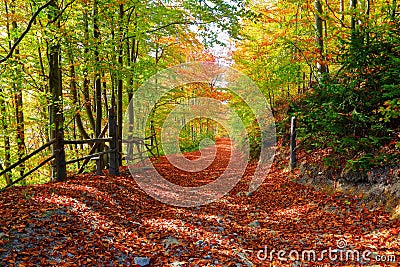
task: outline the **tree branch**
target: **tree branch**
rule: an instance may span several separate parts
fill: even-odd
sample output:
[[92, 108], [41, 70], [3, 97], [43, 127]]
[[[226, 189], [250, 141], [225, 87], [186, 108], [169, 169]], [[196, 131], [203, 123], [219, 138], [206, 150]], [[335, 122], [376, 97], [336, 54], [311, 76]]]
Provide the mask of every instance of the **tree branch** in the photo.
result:
[[58, 20], [68, 7], [73, 4], [76, 0], [73, 0], [67, 4], [66, 5], [59, 13], [54, 19], [47, 23], [47, 25], [51, 24]]
[[40, 7], [38, 9], [33, 15], [29, 22], [28, 23], [27, 27], [23, 33], [21, 35], [16, 41], [11, 48], [9, 52], [4, 58], [0, 59], [0, 63], [2, 63], [9, 59], [12, 55], [14, 51], [18, 45], [29, 31], [34, 21], [41, 11], [51, 5], [54, 1], [55, 0], [51, 0], [49, 1]]
[[152, 33], [168, 27], [174, 25], [187, 24], [187, 21], [178, 21], [170, 23], [169, 23], [165, 25], [161, 26], [157, 28], [155, 28], [151, 30], [146, 31], [145, 33]]
[[325, 0], [326, 5], [329, 10], [330, 11], [331, 11], [333, 15], [339, 22], [343, 28], [350, 28], [339, 18], [338, 18], [334, 10], [333, 11], [327, 0]]

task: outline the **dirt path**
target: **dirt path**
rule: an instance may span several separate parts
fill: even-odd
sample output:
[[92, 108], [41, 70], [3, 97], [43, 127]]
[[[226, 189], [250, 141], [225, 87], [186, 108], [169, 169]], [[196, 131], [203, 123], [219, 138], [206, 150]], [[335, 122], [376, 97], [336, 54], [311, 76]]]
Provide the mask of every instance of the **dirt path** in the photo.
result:
[[[399, 221], [389, 221], [389, 214], [379, 210], [371, 211], [359, 204], [361, 200], [338, 194], [328, 195], [294, 182], [275, 165], [261, 187], [252, 195], [246, 194], [248, 181], [255, 166], [249, 165], [241, 182], [227, 195], [219, 201], [205, 206], [193, 208], [179, 208], [163, 204], [146, 195], [137, 185], [126, 169], [120, 177], [103, 176], [97, 177], [90, 174], [76, 176], [65, 182], [23, 187], [13, 187], [0, 194], [0, 266], [140, 266], [150, 261], [150, 266], [301, 266], [301, 261], [309, 266], [316, 264], [330, 266], [372, 265], [376, 257], [396, 258], [396, 263], [385, 262], [374, 264], [398, 266], [400, 259]], [[226, 166], [230, 153], [225, 139], [217, 142], [218, 151], [216, 161], [206, 170], [195, 175], [176, 170], [163, 157], [155, 163], [157, 169], [172, 182], [185, 186], [201, 185], [217, 178]], [[200, 156], [198, 151], [184, 155], [190, 160]], [[286, 261], [282, 258], [288, 258], [289, 252], [292, 257], [300, 259]], [[353, 253], [354, 261], [350, 255], [346, 259], [345, 250]], [[313, 251], [316, 257], [313, 261]]]

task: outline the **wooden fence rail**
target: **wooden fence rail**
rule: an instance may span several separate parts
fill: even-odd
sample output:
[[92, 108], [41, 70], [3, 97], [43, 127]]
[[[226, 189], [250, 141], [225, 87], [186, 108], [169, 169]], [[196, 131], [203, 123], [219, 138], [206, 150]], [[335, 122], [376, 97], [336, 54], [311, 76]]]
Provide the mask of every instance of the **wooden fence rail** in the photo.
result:
[[15, 180], [11, 183], [6, 186], [0, 190], [0, 192], [4, 191], [6, 188], [10, 187], [18, 182], [22, 180], [37, 170], [43, 166], [47, 163], [54, 159], [55, 156], [53, 155], [43, 161], [37, 166], [29, 171], [19, 178]]
[[[82, 174], [85, 168], [85, 167], [90, 160], [92, 158], [86, 158], [83, 163], [78, 172], [78, 174]], [[97, 138], [102, 138], [105, 134], [107, 132], [109, 123], [107, 123], [102, 130], [100, 134]], [[94, 143], [89, 153], [89, 155], [93, 154], [96, 150], [100, 143]]]
[[83, 156], [83, 157], [71, 160], [65, 162], [66, 165], [75, 163], [82, 160], [89, 159], [103, 155], [115, 152], [115, 149], [109, 149], [109, 150], [92, 154], [85, 156]]
[[[156, 135], [154, 131], [154, 127], [151, 128], [153, 134], [147, 137], [134, 137], [132, 136], [127, 139], [121, 139], [122, 143], [125, 143], [132, 147], [127, 149], [128, 151], [128, 155], [126, 155], [125, 159], [129, 161], [133, 161], [139, 159], [144, 167], [145, 165], [145, 157], [142, 155], [150, 152], [151, 156], [156, 157], [156, 156], [153, 151], [154, 148], [156, 148], [156, 152], [158, 157], [160, 156], [157, 142]], [[137, 153], [133, 153], [133, 146], [135, 146], [137, 151]], [[150, 144], [149, 144], [144, 141], [147, 141], [150, 140]], [[142, 150], [141, 147], [146, 149]]]
[[112, 137], [108, 137], [110, 138], [96, 138], [92, 139], [78, 140], [66, 140], [65, 139], [64, 144], [84, 144], [97, 143], [101, 143], [108, 142], [112, 140]]
[[49, 142], [43, 145], [29, 154], [22, 158], [18, 161], [8, 167], [2, 171], [0, 172], [0, 176], [4, 175], [5, 173], [9, 172], [13, 169], [19, 165], [23, 163], [32, 157], [48, 147], [53, 144], [54, 144], [55, 140], [54, 139]]
[[[118, 159], [119, 159], [117, 128], [115, 111], [112, 107], [109, 111], [108, 118], [109, 120], [107, 125], [103, 129], [98, 137], [93, 139], [79, 140], [66, 140], [62, 143], [67, 144], [94, 144], [89, 153], [89, 155], [80, 158], [62, 162], [62, 160], [56, 167], [58, 173], [63, 171], [63, 165], [66, 165], [78, 162], [84, 160], [83, 164], [79, 171], [80, 174], [83, 171], [84, 167], [89, 161], [90, 159], [101, 156], [106, 154], [110, 154], [109, 161], [109, 173], [112, 175], [119, 175], [119, 168], [120, 164]], [[110, 142], [110, 149], [106, 151], [95, 153], [93, 153], [97, 148], [100, 143]], [[101, 173], [101, 164], [96, 164], [97, 172], [95, 173]], [[107, 130], [108, 127], [109, 133], [109, 138], [102, 138]], [[66, 174], [62, 174], [57, 180], [63, 180], [66, 176]]]
[[[6, 173], [11, 171], [18, 166], [31, 158], [38, 153], [52, 145], [53, 145], [53, 155], [47, 158], [28, 172], [0, 190], [0, 192], [22, 180], [49, 162], [53, 160], [53, 172], [54, 178], [58, 181], [63, 181], [66, 177], [66, 165], [84, 160], [84, 163], [79, 171], [81, 173], [84, 167], [91, 158], [98, 157], [105, 154], [110, 154], [109, 160], [110, 174], [115, 175], [119, 175], [119, 168], [120, 164], [119, 162], [118, 139], [117, 132], [116, 115], [114, 109], [110, 108], [108, 117], [109, 121], [103, 129], [101, 133], [97, 138], [82, 140], [64, 140], [64, 133], [62, 128], [59, 128], [55, 135], [54, 139], [38, 148], [29, 154], [0, 172], [0, 177]], [[94, 144], [89, 154], [89, 155], [67, 161], [65, 157], [65, 145], [69, 144]], [[94, 153], [99, 144], [107, 142], [110, 144], [110, 149], [102, 152]], [[103, 138], [108, 129], [109, 131], [109, 137]], [[97, 168], [99, 168], [99, 164], [97, 164]], [[96, 173], [100, 173], [98, 169]], [[56, 129], [58, 128], [56, 124]]]

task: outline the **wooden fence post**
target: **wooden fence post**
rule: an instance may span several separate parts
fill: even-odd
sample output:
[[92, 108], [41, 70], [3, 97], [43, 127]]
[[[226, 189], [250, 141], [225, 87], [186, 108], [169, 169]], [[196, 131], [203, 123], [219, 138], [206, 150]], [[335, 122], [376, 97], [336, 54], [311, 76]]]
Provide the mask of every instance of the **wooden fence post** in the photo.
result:
[[152, 121], [151, 126], [151, 137], [152, 135], [151, 142], [151, 151], [153, 148], [153, 146], [155, 146], [158, 158], [160, 156], [158, 144], [157, 139], [157, 137], [154, 125], [154, 121]]
[[118, 140], [118, 131], [116, 121], [116, 117], [115, 112], [113, 107], [112, 106], [109, 110], [109, 135], [112, 139], [110, 142], [110, 150], [114, 151], [110, 153], [109, 160], [109, 173], [112, 175], [119, 175], [119, 161]]
[[150, 146], [152, 150], [154, 143], [153, 141], [155, 140], [153, 140], [154, 128], [153, 124], [154, 122], [152, 119], [150, 122], [150, 136], [151, 134], [150, 141]]
[[290, 142], [290, 170], [293, 170], [296, 166], [296, 117], [293, 116], [291, 119], [291, 123]]

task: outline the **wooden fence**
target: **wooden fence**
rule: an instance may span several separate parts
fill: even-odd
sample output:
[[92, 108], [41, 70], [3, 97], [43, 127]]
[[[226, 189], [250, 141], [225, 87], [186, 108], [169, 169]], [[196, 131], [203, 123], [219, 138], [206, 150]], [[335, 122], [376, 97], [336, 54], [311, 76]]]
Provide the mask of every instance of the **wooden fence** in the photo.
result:
[[[49, 162], [53, 160], [53, 178], [58, 181], [63, 181], [66, 177], [66, 166], [80, 161], [84, 161], [78, 172], [78, 173], [82, 173], [88, 162], [92, 159], [96, 159], [97, 174], [101, 174], [101, 169], [100, 158], [102, 155], [109, 154], [109, 173], [112, 175], [119, 175], [119, 167], [122, 165], [120, 161], [120, 152], [118, 149], [119, 142], [124, 142], [136, 146], [138, 153], [132, 155], [133, 157], [138, 156], [143, 163], [143, 154], [149, 152], [154, 156], [153, 149], [157, 148], [157, 154], [159, 157], [158, 146], [153, 126], [152, 129], [152, 136], [145, 138], [131, 137], [127, 140], [119, 140], [115, 112], [111, 107], [108, 114], [108, 123], [106, 124], [98, 137], [93, 139], [79, 140], [64, 140], [64, 134], [63, 129], [56, 130], [55, 138], [32, 152], [0, 172], [0, 177], [22, 164], [48, 147], [53, 146], [53, 151], [52, 155], [45, 159], [37, 166], [0, 190], [0, 192], [22, 180]], [[74, 159], [66, 160], [65, 151], [65, 145], [71, 145], [73, 144], [93, 144], [88, 155]], [[97, 152], [100, 144], [109, 143], [109, 149]], [[107, 131], [108, 129], [108, 137], [104, 137]], [[150, 144], [145, 143], [149, 140]], [[144, 146], [144, 150], [140, 148]]]

